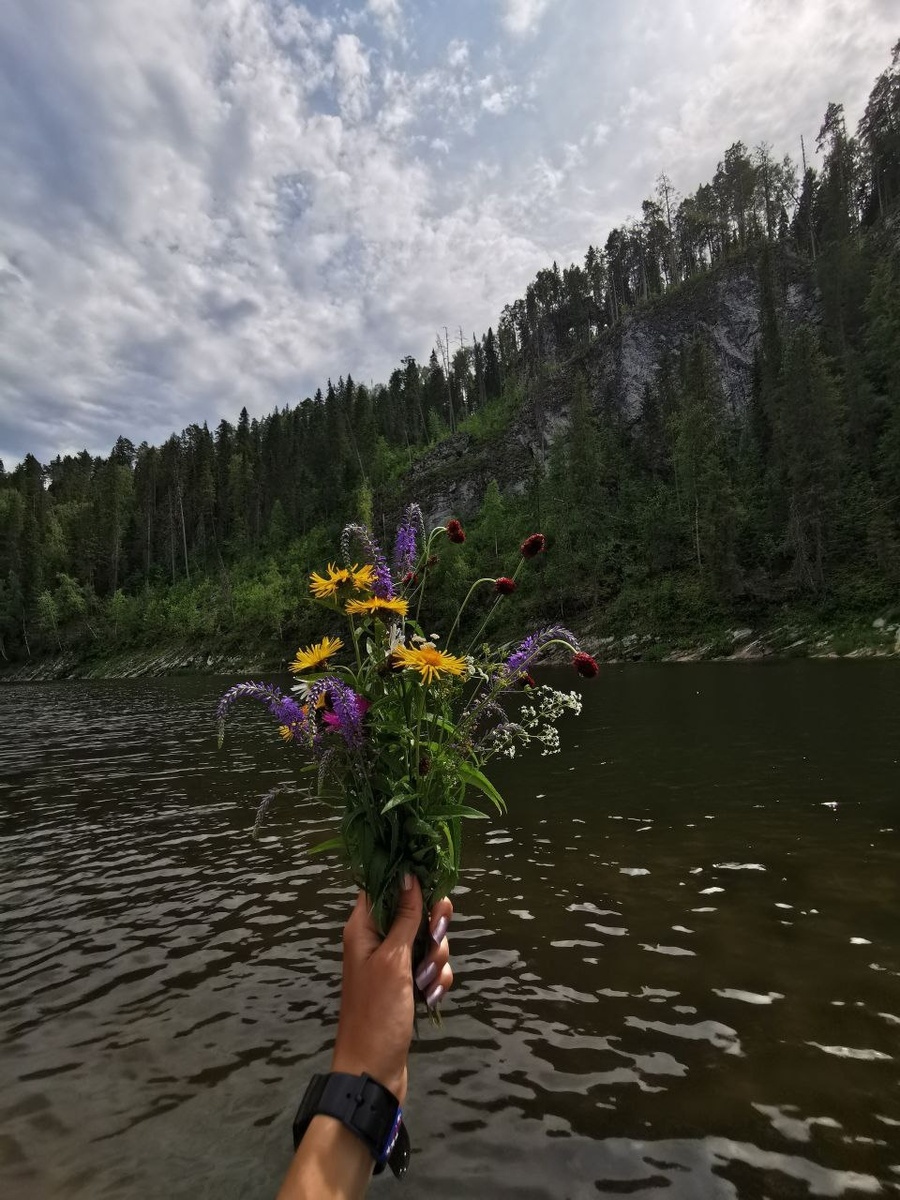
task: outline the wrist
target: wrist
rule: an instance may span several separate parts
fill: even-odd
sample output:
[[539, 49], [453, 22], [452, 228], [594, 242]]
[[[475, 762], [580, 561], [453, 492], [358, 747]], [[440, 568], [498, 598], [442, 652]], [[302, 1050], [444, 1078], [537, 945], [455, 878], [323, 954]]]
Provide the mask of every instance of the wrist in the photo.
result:
[[314, 1116], [295, 1155], [277, 1200], [320, 1200], [324, 1197], [363, 1196], [375, 1163], [364, 1144], [338, 1121], [324, 1114]]

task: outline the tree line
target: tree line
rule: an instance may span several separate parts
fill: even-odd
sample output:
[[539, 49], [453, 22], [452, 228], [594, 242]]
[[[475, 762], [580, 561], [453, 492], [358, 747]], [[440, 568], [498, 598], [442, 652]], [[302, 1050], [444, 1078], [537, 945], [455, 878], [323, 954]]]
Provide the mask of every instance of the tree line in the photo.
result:
[[[711, 181], [680, 197], [664, 173], [636, 219], [609, 233], [602, 247], [589, 247], [582, 264], [546, 268], [482, 337], [443, 336], [426, 364], [406, 357], [383, 386], [360, 385], [347, 374], [301, 402], [256, 419], [243, 410], [237, 422], [190, 426], [158, 447], [118, 439], [109, 456], [67, 455], [43, 466], [31, 455], [7, 473], [0, 463], [0, 656], [14, 658], [75, 643], [107, 647], [186, 637], [227, 644], [303, 633], [303, 575], [331, 553], [335, 530], [352, 515], [379, 522], [403, 493], [405, 473], [423, 452], [457, 429], [487, 438], [502, 431], [521, 405], [561, 372], [575, 397], [571, 427], [518, 499], [490, 488], [466, 549], [473, 569], [490, 569], [499, 552], [498, 523], [543, 521], [571, 568], [534, 574], [522, 599], [535, 613], [595, 607], [613, 619], [677, 622], [795, 603], [859, 610], [897, 600], [900, 573], [900, 41], [852, 137], [840, 104], [829, 104], [816, 143], [817, 165], [774, 159], [769, 146], [730, 145]], [[728, 410], [707, 345], [693, 340], [663, 361], [637, 421], [629, 422], [612, 396], [589, 401], [579, 355], [630, 312], [731, 262], [747, 262], [759, 275], [761, 332], [750, 405], [740, 414]], [[820, 324], [790, 328], [782, 321], [785, 265], [799, 263], [819, 291]], [[457, 583], [449, 566], [445, 592], [451, 600]]]

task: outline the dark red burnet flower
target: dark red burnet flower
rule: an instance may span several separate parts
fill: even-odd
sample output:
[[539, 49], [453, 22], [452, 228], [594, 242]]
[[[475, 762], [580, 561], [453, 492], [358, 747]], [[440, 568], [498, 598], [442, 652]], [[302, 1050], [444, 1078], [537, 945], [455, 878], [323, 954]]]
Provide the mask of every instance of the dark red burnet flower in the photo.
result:
[[406, 586], [413, 585], [417, 585], [419, 582], [419, 576], [416, 572], [408, 571], [403, 577], [401, 581], [402, 585]]
[[532, 688], [536, 686], [536, 682], [531, 674], [527, 672], [522, 672], [518, 678], [518, 682], [524, 687], [530, 687]]
[[595, 659], [587, 653], [581, 652], [577, 652], [572, 660], [572, 664], [579, 675], [585, 678], [591, 678], [596, 677], [599, 671], [599, 666]]
[[461, 544], [465, 542], [466, 538], [465, 532], [460, 522], [455, 518], [448, 521], [446, 528], [446, 532], [449, 540], [456, 544]]
[[428, 774], [431, 768], [431, 761], [429, 757], [425, 755], [422, 755], [419, 760], [418, 770], [420, 776], [424, 776]]
[[527, 559], [533, 558], [546, 550], [546, 537], [541, 533], [535, 533], [526, 538], [521, 545], [520, 550], [523, 557]]
[[501, 595], [505, 596], [510, 595], [516, 590], [517, 584], [513, 579], [506, 577], [500, 577], [495, 580], [495, 591]]

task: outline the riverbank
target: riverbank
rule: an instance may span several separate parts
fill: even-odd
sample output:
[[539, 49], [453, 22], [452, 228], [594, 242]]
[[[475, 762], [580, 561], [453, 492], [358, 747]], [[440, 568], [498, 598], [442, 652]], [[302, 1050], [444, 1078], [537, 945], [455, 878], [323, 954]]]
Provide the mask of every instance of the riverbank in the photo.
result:
[[[615, 636], [585, 629], [581, 642], [602, 663], [641, 662], [689, 663], [707, 661], [748, 662], [789, 658], [852, 659], [900, 657], [900, 623], [877, 618], [871, 622], [831, 627], [789, 622], [767, 629], [735, 628], [708, 631], [704, 637], [688, 636], [683, 638], [645, 633], [631, 633]], [[0, 670], [0, 684], [20, 684], [75, 679], [130, 679], [158, 677], [182, 673], [220, 675], [261, 675], [287, 670], [287, 659], [271, 648], [252, 647], [223, 654], [198, 651], [195, 647], [171, 646], [161, 650], [135, 649], [112, 654], [83, 655], [73, 651], [7, 666]]]
[[0, 671], [0, 684], [20, 684], [82, 679], [131, 679], [160, 677], [178, 674], [242, 675], [267, 674], [286, 669], [286, 660], [260, 650], [224, 654], [198, 653], [194, 648], [170, 647], [164, 650], [133, 650], [116, 654], [90, 657], [68, 652], [8, 666]]
[[708, 630], [702, 638], [695, 635], [679, 637], [632, 633], [619, 637], [584, 634], [585, 646], [600, 660], [609, 663], [642, 661], [680, 663], [707, 661], [749, 662], [769, 659], [804, 658], [832, 659], [843, 658], [851, 659], [900, 657], [900, 624], [879, 617], [868, 623], [829, 625], [793, 620], [767, 628], [736, 627]]

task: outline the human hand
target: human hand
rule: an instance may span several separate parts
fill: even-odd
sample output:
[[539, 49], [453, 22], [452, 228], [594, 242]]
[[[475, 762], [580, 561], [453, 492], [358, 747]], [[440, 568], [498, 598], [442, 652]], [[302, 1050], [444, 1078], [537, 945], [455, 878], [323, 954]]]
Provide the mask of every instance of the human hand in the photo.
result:
[[[409, 875], [401, 891], [395, 920], [383, 941], [373, 921], [365, 893], [361, 892], [343, 933], [343, 980], [339, 1024], [331, 1070], [353, 1074], [366, 1073], [391, 1091], [403, 1105], [407, 1089], [407, 1058], [413, 1030], [414, 1004], [412, 953], [421, 920], [423, 901], [419, 881]], [[416, 972], [416, 983], [432, 1007], [451, 986], [453, 979], [446, 933], [453, 909], [449, 898], [436, 902], [429, 916], [433, 947]]]

